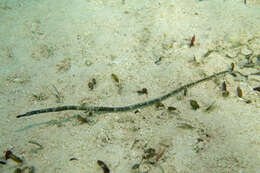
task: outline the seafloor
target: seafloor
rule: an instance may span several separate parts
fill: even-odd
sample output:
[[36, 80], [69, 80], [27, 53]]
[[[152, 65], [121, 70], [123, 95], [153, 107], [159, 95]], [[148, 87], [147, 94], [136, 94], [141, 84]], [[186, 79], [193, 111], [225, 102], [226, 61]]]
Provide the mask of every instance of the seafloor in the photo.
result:
[[[260, 0], [83, 0], [0, 0], [0, 162], [0, 173], [12, 173], [20, 168], [33, 167], [35, 173], [103, 173], [102, 164], [97, 164], [98, 160], [103, 161], [112, 173], [257, 173], [260, 169], [260, 26]], [[70, 111], [42, 114], [17, 119], [16, 116], [32, 110], [65, 105], [106, 106], [121, 106], [133, 104], [158, 97], [183, 85], [230, 68], [231, 63], [240, 74], [228, 74], [200, 84], [186, 90], [156, 105], [128, 112], [102, 113], [95, 112], [87, 117], [83, 117], [84, 111]], [[24, 163], [18, 163], [12, 159], [4, 160], [7, 149], [22, 159]]]

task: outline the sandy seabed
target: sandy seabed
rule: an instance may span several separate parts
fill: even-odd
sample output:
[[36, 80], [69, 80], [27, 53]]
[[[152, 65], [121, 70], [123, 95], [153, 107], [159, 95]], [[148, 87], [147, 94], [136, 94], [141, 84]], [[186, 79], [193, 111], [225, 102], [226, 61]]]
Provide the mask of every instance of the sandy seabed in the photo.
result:
[[[13, 173], [17, 168], [34, 167], [36, 173], [103, 173], [101, 166], [97, 164], [97, 160], [103, 161], [108, 167], [111, 173], [234, 173], [258, 173], [260, 168], [260, 92], [253, 88], [260, 87], [260, 0], [254, 0], [230, 0], [80, 0], [0, 0], [0, 142], [1, 160], [7, 164], [0, 164], [0, 173]], [[188, 89], [185, 97], [183, 92], [163, 101], [161, 105], [147, 107], [133, 111], [112, 113], [94, 113], [83, 122], [78, 117], [86, 112], [70, 111], [42, 114], [17, 119], [16, 115], [37, 109], [67, 105], [123, 106], [145, 101], [158, 97], [183, 85], [224, 70], [228, 69], [233, 62], [235, 70], [247, 76], [227, 74], [210, 81], [205, 82]], [[11, 159], [5, 160], [4, 155], [8, 149], [23, 160], [23, 163], [17, 163]], [[190, 104], [191, 100], [197, 101], [199, 107], [196, 111]], [[142, 88], [147, 88], [147, 94], [137, 94]], [[223, 83], [226, 83], [226, 97], [223, 96]], [[195, 39], [193, 46], [189, 46], [193, 35]], [[238, 86], [242, 90], [240, 97], [237, 91]]]

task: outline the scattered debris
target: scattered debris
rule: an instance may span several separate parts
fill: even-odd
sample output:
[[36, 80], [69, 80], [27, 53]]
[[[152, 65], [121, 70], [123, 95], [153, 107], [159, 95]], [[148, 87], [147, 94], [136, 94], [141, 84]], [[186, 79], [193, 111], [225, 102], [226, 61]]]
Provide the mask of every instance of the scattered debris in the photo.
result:
[[184, 91], [184, 96], [187, 96], [188, 90], [185, 86]]
[[135, 114], [140, 112], [140, 110], [138, 109], [134, 111]]
[[16, 168], [14, 171], [14, 173], [22, 173], [22, 169], [20, 168]]
[[260, 92], [260, 86], [258, 87], [253, 88], [253, 90]]
[[235, 66], [233, 62], [231, 64], [231, 71], [234, 71]]
[[251, 104], [253, 102], [250, 100], [246, 100], [247, 105], [248, 104]]
[[104, 173], [110, 173], [110, 171], [108, 167], [103, 161], [99, 160], [97, 160], [97, 164], [102, 168]]
[[176, 127], [178, 128], [190, 130], [195, 128], [191, 125], [186, 123], [181, 123]]
[[210, 112], [215, 108], [215, 101], [209, 105], [205, 110], [205, 112], [209, 113]]
[[202, 56], [205, 58], [209, 56], [213, 51], [214, 53], [214, 50], [209, 50]]
[[142, 88], [142, 90], [138, 90], [137, 93], [140, 94], [144, 94], [148, 95], [148, 91], [147, 88]]
[[25, 166], [27, 167], [22, 168], [22, 173], [24, 173], [26, 169], [27, 171], [28, 169], [28, 173], [34, 173], [35, 171], [35, 167], [33, 166], [29, 166], [31, 167]]
[[64, 97], [63, 95], [62, 97], [62, 95], [58, 90], [55, 85], [52, 85], [52, 86], [54, 90], [54, 92], [52, 92], [52, 96], [53, 94], [56, 98], [56, 102], [59, 103], [63, 103]]
[[157, 154], [155, 158], [155, 159], [156, 164], [162, 157], [165, 153], [166, 151], [165, 147], [164, 149]]
[[194, 45], [195, 40], [195, 36], [194, 34], [190, 42], [189, 47], [193, 47]]
[[194, 153], [198, 153], [204, 150], [205, 150], [206, 146], [206, 145], [209, 141], [211, 136], [207, 133], [205, 131], [203, 128], [199, 128], [201, 129], [197, 129], [197, 132], [199, 136], [196, 141], [196, 142], [193, 147], [193, 150], [196, 152]]
[[70, 58], [66, 58], [64, 59], [58, 64], [56, 64], [56, 68], [57, 72], [62, 73], [67, 72], [71, 67], [71, 59]]
[[123, 88], [122, 83], [122, 81], [121, 83], [117, 75], [113, 73], [112, 72], [111, 76], [114, 81], [115, 82], [117, 87], [118, 87], [118, 93], [121, 94]]
[[5, 161], [1, 161], [0, 159], [0, 164], [5, 165], [7, 163]]
[[96, 79], [94, 77], [88, 84], [89, 89], [92, 90], [93, 90], [95, 85], [96, 85]]
[[162, 60], [163, 57], [161, 55], [154, 63], [158, 65], [159, 65]]
[[[22, 169], [21, 167], [17, 167], [14, 171], [13, 173], [34, 173], [35, 171], [35, 167], [33, 166], [25, 166], [23, 165], [24, 161], [25, 160], [23, 160], [19, 157], [16, 155], [11, 152], [13, 151], [7, 150], [8, 151], [4, 152], [4, 159], [6, 160], [10, 159], [14, 161], [20, 166], [22, 166]], [[40, 145], [41, 146], [39, 143], [31, 141], [28, 141], [31, 143], [36, 145]], [[4, 165], [8, 163], [4, 161], [0, 161], [0, 164], [3, 164]]]
[[260, 72], [255, 72], [257, 73], [252, 73], [249, 75], [260, 75]]
[[11, 150], [7, 150], [5, 153], [5, 156], [4, 156], [6, 160], [11, 159], [17, 163], [23, 163], [23, 160], [19, 157], [14, 154], [13, 154]]
[[32, 93], [34, 94], [32, 94], [32, 99], [30, 100], [39, 102], [42, 101], [47, 100], [49, 96], [46, 95], [46, 93], [41, 92], [37, 94]]
[[166, 106], [161, 102], [157, 102], [155, 105], [156, 108], [164, 108]]
[[227, 97], [229, 95], [229, 91], [227, 90], [227, 86], [225, 80], [222, 84], [222, 95], [223, 97]]
[[53, 56], [55, 51], [55, 48], [51, 46], [44, 44], [36, 45], [38, 44], [34, 45], [33, 44], [32, 50], [30, 56], [33, 59], [38, 60], [47, 59]]
[[[144, 154], [142, 156], [142, 161], [141, 159], [140, 163], [137, 163], [132, 166], [132, 170], [136, 171], [133, 173], [146, 173], [150, 172], [153, 167], [159, 168], [161, 172], [164, 173], [164, 170], [162, 166], [158, 163], [161, 158], [162, 158], [166, 151], [166, 149], [165, 147], [169, 147], [168, 145], [164, 145], [164, 148], [158, 151], [157, 153], [156, 150], [153, 148], [149, 148], [145, 150], [144, 149]], [[140, 169], [145, 169], [145, 172], [144, 170], [140, 171], [142, 170]]]
[[133, 165], [131, 169], [137, 169], [141, 166], [139, 165], [141, 164], [137, 163]]
[[173, 111], [177, 110], [177, 108], [172, 106], [170, 106], [168, 107], [167, 108], [168, 111]]
[[239, 87], [237, 87], [237, 96], [241, 98], [243, 97], [243, 93], [241, 88]]
[[147, 160], [148, 159], [149, 159], [155, 156], [156, 154], [156, 153], [154, 148], [149, 148], [145, 150], [144, 149], [144, 153], [142, 157], [142, 158]]
[[27, 142], [35, 145], [39, 147], [37, 149], [33, 149], [32, 152], [37, 153], [38, 151], [43, 149], [43, 146], [39, 143], [35, 141], [30, 140], [30, 141]]
[[87, 124], [91, 124], [95, 121], [90, 117], [94, 114], [92, 112], [88, 112], [88, 113], [84, 115], [78, 114], [77, 117], [78, 121], [82, 124], [87, 123]]
[[193, 110], [196, 110], [200, 108], [199, 103], [198, 105], [197, 101], [193, 100], [190, 100], [190, 104]]
[[70, 158], [69, 161], [76, 161], [80, 159], [74, 157], [72, 158]]
[[113, 80], [117, 83], [119, 83], [119, 79], [117, 75], [113, 73], [112, 72], [111, 76]]
[[31, 77], [26, 73], [24, 72], [18, 72], [20, 73], [16, 73], [10, 74], [11, 75], [7, 76], [6, 81], [9, 83], [14, 83], [23, 85], [29, 82]]

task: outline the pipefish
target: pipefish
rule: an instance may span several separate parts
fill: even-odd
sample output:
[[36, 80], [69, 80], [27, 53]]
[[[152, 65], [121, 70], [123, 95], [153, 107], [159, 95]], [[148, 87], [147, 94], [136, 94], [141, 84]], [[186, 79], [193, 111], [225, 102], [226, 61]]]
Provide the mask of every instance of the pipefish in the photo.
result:
[[233, 73], [233, 69], [229, 69], [209, 76], [187, 84], [180, 87], [166, 94], [156, 98], [147, 101], [134, 104], [125, 106], [112, 107], [106, 106], [77, 106], [73, 105], [69, 106], [63, 106], [50, 108], [35, 110], [24, 113], [16, 116], [17, 118], [26, 117], [33, 115], [44, 113], [55, 112], [65, 111], [72, 110], [84, 111], [97, 112], [119, 112], [128, 111], [144, 107], [153, 105], [166, 99], [188, 88], [190, 88], [196, 85], [205, 81], [211, 80], [213, 78], [229, 73]]

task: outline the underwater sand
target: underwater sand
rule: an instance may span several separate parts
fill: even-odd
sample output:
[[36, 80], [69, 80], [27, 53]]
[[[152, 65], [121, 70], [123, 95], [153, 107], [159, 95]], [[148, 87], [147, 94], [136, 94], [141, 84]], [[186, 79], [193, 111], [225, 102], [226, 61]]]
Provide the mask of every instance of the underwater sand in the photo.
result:
[[[260, 86], [260, 76], [256, 74], [260, 71], [260, 0], [247, 0], [246, 4], [241, 0], [85, 0], [43, 0], [0, 0], [0, 148], [1, 156], [0, 160], [4, 161], [4, 152], [10, 150], [25, 161], [21, 165], [9, 159], [6, 165], [0, 165], [0, 173], [12, 173], [17, 168], [33, 166], [36, 173], [103, 173], [102, 168], [97, 164], [97, 160], [103, 161], [109, 168], [111, 173], [162, 173], [258, 173], [260, 168], [260, 92], [252, 89]], [[249, 77], [226, 75], [200, 84], [188, 89], [186, 97], [182, 92], [163, 101], [164, 108], [152, 106], [135, 111], [112, 113], [93, 113], [86, 124], [79, 121], [76, 116], [85, 112], [69, 111], [42, 114], [17, 119], [16, 115], [37, 109], [67, 105], [121, 106], [133, 104], [161, 96], [185, 84], [230, 68], [231, 63], [235, 64], [235, 69]], [[189, 100], [196, 100], [200, 108], [193, 111]], [[225, 81], [229, 96], [223, 97], [222, 85]], [[137, 94], [143, 88], [147, 88], [149, 94]], [[241, 88], [243, 97], [238, 97], [237, 86]], [[176, 111], [168, 111], [166, 107], [176, 107]], [[193, 36], [195, 36], [194, 46], [189, 46]], [[96, 84], [90, 89], [92, 79], [96, 79]], [[119, 84], [112, 77], [112, 73], [118, 77]], [[139, 169], [131, 169], [135, 164], [140, 164]], [[211, 104], [213, 109], [205, 111]], [[33, 143], [39, 143], [42, 148]]]

